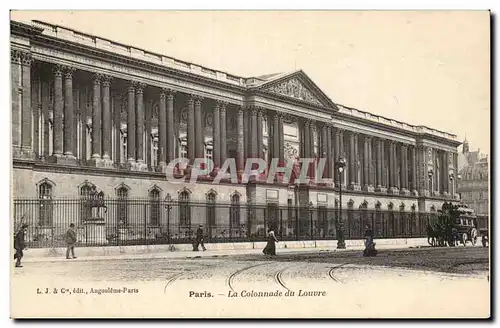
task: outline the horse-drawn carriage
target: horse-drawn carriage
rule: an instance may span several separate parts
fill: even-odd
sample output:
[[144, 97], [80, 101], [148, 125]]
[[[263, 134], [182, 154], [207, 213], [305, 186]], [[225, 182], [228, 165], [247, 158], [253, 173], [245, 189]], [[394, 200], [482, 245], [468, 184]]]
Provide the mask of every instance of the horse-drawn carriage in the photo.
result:
[[462, 204], [458, 205], [454, 205], [450, 203], [445, 203], [438, 217], [437, 221], [429, 222], [427, 231], [428, 233], [428, 241], [431, 246], [456, 246], [461, 243], [466, 246], [469, 241], [473, 246], [476, 244], [478, 235], [477, 224], [477, 218], [473, 210]]
[[465, 214], [455, 219], [454, 226], [457, 232], [460, 241], [465, 247], [468, 241], [474, 246], [476, 244], [478, 235], [478, 231], [476, 227], [474, 222], [475, 216]]

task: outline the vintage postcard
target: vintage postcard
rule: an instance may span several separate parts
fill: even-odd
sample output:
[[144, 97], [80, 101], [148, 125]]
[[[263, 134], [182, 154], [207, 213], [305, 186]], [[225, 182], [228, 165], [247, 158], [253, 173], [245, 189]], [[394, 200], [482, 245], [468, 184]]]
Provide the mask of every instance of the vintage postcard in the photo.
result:
[[11, 137], [11, 318], [490, 318], [490, 221], [490, 11], [10, 11]]

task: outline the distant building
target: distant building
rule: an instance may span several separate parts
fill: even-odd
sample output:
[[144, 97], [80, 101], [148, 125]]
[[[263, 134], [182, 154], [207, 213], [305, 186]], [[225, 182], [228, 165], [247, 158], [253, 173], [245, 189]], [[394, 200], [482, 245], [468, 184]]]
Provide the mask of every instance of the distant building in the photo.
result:
[[488, 161], [488, 156], [481, 154], [479, 149], [476, 151], [470, 151], [468, 141], [464, 140], [462, 152], [459, 156], [458, 161], [459, 176], [458, 187], [458, 191], [464, 204], [475, 210], [476, 214], [488, 214], [489, 210], [488, 178], [489, 174]]

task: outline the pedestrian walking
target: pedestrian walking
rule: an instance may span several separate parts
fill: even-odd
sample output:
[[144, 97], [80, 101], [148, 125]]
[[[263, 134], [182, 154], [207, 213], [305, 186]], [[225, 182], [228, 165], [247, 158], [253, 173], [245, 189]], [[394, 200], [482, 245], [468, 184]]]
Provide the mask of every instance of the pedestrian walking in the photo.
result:
[[74, 224], [72, 223], [71, 223], [69, 228], [66, 233], [65, 238], [67, 245], [66, 255], [66, 259], [71, 259], [70, 256], [70, 251], [73, 259], [77, 258], [75, 255], [74, 251], [75, 245], [77, 241], [77, 236], [76, 232], [74, 228]]
[[268, 232], [268, 240], [266, 246], [263, 250], [263, 253], [266, 255], [276, 256], [276, 247], [275, 243], [279, 241], [276, 239], [274, 231], [271, 228]]
[[204, 225], [200, 224], [196, 232], [196, 240], [195, 244], [193, 248], [193, 251], [199, 251], [200, 244], [204, 252], [206, 249], [204, 245], [204, 235], [203, 226]]
[[365, 248], [363, 254], [363, 256], [375, 256], [377, 255], [377, 251], [375, 248], [375, 244], [373, 241], [373, 232], [370, 226], [366, 224], [365, 229], [364, 237], [365, 239]]
[[25, 239], [25, 235], [28, 224], [22, 224], [20, 228], [17, 232], [14, 237], [14, 247], [15, 251], [14, 258], [16, 261], [15, 267], [22, 267], [21, 261], [23, 256], [23, 252], [26, 248]]

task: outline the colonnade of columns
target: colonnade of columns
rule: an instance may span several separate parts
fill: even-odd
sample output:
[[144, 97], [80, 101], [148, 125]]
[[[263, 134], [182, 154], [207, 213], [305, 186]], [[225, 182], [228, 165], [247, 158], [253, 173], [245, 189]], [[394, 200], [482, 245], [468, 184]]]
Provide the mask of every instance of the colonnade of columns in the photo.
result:
[[[419, 181], [423, 181], [424, 189], [432, 188], [418, 170], [420, 163], [415, 145], [362, 134], [358, 132], [340, 129], [327, 122], [319, 122], [297, 117], [300, 138], [299, 153], [302, 158], [326, 158], [326, 165], [321, 177], [332, 178], [337, 187], [340, 182], [334, 163], [342, 156], [347, 162], [346, 176], [341, 181], [349, 189], [370, 192], [383, 192], [407, 194], [420, 190]], [[120, 106], [112, 98], [113, 83], [117, 83], [114, 90], [126, 87], [126, 123], [127, 141], [126, 164], [132, 170], [148, 170], [144, 133], [151, 133], [151, 113], [145, 110], [145, 90], [150, 89], [148, 95], [156, 97], [158, 102], [158, 139], [157, 162], [161, 168], [176, 158], [176, 142], [174, 136], [178, 130], [174, 112], [174, 104], [179, 93], [171, 89], [154, 87], [135, 81], [123, 81], [101, 74], [92, 74], [91, 101], [91, 164], [98, 166], [114, 166], [121, 160], [112, 152], [120, 146], [112, 132], [121, 128]], [[244, 167], [245, 158], [264, 158], [263, 145], [263, 122], [266, 117], [268, 124], [268, 159], [277, 158], [281, 162], [285, 162], [284, 117], [282, 113], [255, 106], [233, 106], [224, 101], [204, 98], [199, 95], [192, 94], [181, 97], [187, 101], [187, 157], [191, 162], [196, 158], [204, 158], [205, 126], [203, 108], [211, 104], [213, 149], [212, 158], [216, 168], [221, 167], [228, 157], [228, 109], [235, 118], [236, 136], [235, 150], [237, 170], [241, 172]], [[74, 105], [82, 102], [73, 82], [75, 68], [53, 64], [51, 75], [53, 88], [52, 97], [52, 153], [48, 154], [48, 147], [44, 147], [43, 155], [55, 160], [70, 163], [77, 158], [77, 116]], [[37, 148], [34, 143], [41, 142], [48, 144], [48, 133], [43, 132], [42, 141], [38, 139], [37, 127], [33, 130], [31, 107], [43, 117], [44, 126], [50, 118], [43, 94], [48, 92], [43, 88], [33, 88], [33, 104], [31, 100], [30, 57], [22, 52], [12, 52], [13, 145], [19, 149], [32, 150]], [[450, 165], [448, 153], [442, 152], [441, 174], [434, 177], [442, 187], [443, 195], [450, 192], [447, 170]]]

